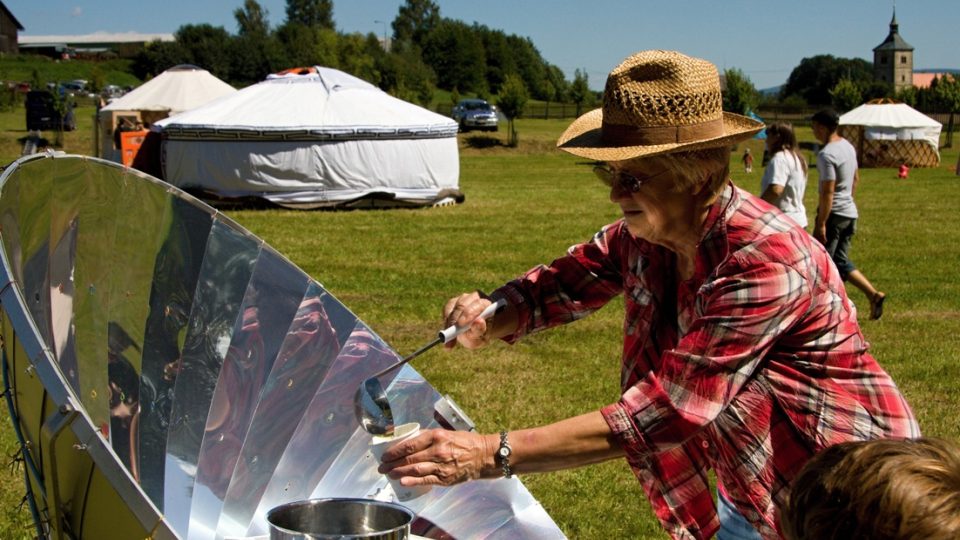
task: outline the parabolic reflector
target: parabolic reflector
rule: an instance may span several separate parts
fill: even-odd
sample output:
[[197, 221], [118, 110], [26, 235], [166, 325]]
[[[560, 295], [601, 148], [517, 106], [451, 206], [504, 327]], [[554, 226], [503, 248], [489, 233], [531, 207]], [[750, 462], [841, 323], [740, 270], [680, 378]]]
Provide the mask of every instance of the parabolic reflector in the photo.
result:
[[[4, 369], [13, 400], [11, 415], [26, 448], [28, 487], [34, 495], [39, 532], [51, 537], [227, 539], [267, 536], [266, 512], [282, 503], [309, 498], [350, 497], [389, 500], [392, 495], [368, 448], [372, 437], [356, 421], [352, 400], [358, 385], [369, 375], [398, 361], [396, 352], [321, 285], [266, 244], [222, 214], [173, 187], [133, 169], [98, 159], [56, 153], [25, 157], [9, 166], [0, 177], [0, 301], [3, 309]], [[516, 478], [437, 488], [404, 504], [418, 515], [412, 530], [418, 535], [435, 538], [563, 538], [561, 531]], [[417, 422], [426, 427], [473, 427], [440, 414], [453, 405], [408, 365], [384, 380], [398, 422]]]

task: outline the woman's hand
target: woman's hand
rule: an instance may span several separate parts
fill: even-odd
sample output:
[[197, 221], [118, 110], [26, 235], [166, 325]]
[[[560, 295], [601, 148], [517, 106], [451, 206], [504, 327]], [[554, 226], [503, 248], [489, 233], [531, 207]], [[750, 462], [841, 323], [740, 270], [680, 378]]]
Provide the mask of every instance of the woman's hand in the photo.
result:
[[492, 332], [495, 316], [486, 320], [478, 319], [481, 312], [493, 302], [479, 291], [475, 291], [449, 299], [443, 308], [444, 324], [445, 328], [454, 325], [461, 326], [470, 325], [469, 329], [457, 337], [456, 341], [450, 341], [444, 345], [448, 348], [452, 348], [458, 343], [468, 349], [476, 349], [487, 345], [491, 340]]
[[383, 454], [381, 464], [378, 471], [395, 479], [402, 478], [401, 484], [405, 486], [430, 485], [448, 486], [480, 478], [494, 478], [502, 474], [495, 461], [494, 454], [500, 442], [496, 435], [483, 435], [471, 432], [434, 429], [424, 431], [415, 437], [397, 444]]

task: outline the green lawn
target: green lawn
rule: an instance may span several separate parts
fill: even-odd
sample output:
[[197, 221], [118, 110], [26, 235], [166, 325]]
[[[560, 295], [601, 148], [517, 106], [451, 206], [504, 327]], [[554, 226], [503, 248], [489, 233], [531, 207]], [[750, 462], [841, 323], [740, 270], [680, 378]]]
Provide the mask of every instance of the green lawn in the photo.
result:
[[[519, 120], [520, 148], [504, 148], [505, 129], [495, 137], [462, 135], [461, 186], [467, 201], [455, 207], [415, 210], [327, 212], [237, 211], [229, 214], [321, 282], [401, 353], [410, 352], [428, 340], [438, 328], [441, 307], [449, 296], [474, 289], [489, 290], [536, 264], [549, 261], [617, 217], [617, 212], [584, 161], [555, 151], [553, 142], [569, 121]], [[881, 363], [895, 376], [913, 406], [926, 433], [960, 440], [960, 394], [954, 390], [960, 380], [960, 365], [952, 352], [960, 349], [960, 294], [956, 270], [960, 264], [960, 229], [956, 225], [955, 201], [960, 200], [960, 178], [952, 173], [958, 150], [945, 151], [940, 169], [915, 169], [908, 180], [897, 180], [893, 169], [865, 169], [858, 199], [862, 218], [851, 256], [866, 275], [889, 296], [882, 321], [863, 321], [863, 329]], [[483, 351], [433, 351], [413, 362], [441, 393], [450, 393], [483, 432], [539, 425], [598, 408], [617, 398], [621, 301], [616, 301], [584, 321], [532, 337], [513, 347], [498, 343]], [[524, 482], [570, 538], [663, 538], [637, 482], [622, 461], [567, 472], [523, 477]], [[22, 492], [20, 470], [0, 480], [1, 538], [22, 534], [25, 511], [15, 511]], [[743, 174], [738, 152], [732, 155], [734, 181], [756, 194], [762, 170], [758, 162], [752, 175]], [[8, 456], [15, 448], [9, 426], [0, 437]], [[815, 210], [815, 172], [806, 196], [810, 214]], [[853, 302], [867, 305], [859, 291], [850, 291]], [[749, 142], [756, 156], [763, 155], [760, 141]], [[812, 140], [809, 130], [800, 130], [801, 139]], [[87, 153], [80, 139], [76, 147], [73, 152]], [[10, 159], [0, 145], [0, 158]]]

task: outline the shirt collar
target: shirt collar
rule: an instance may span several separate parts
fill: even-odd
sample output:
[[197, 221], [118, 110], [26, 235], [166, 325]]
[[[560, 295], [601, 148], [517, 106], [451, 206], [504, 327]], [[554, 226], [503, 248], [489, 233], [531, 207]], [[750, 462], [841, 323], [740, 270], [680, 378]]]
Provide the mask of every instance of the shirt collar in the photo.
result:
[[703, 234], [697, 246], [697, 253], [694, 278], [700, 283], [725, 260], [730, 252], [727, 240], [727, 223], [741, 203], [741, 196], [729, 180], [722, 190], [716, 201], [709, 210], [703, 226]]

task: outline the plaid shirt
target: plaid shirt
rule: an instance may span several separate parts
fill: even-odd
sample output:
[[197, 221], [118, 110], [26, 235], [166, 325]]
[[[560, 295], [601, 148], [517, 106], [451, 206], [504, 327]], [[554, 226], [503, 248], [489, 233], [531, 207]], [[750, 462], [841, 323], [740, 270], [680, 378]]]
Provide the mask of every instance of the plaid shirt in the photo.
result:
[[526, 334], [582, 318], [622, 293], [626, 296], [620, 401], [602, 408], [602, 414], [626, 451], [626, 457], [665, 529], [675, 538], [709, 538], [720, 527], [706, 471], [713, 467], [726, 495], [765, 538], [778, 538], [778, 510], [798, 469], [818, 450], [840, 441], [919, 436], [919, 428], [909, 406], [889, 376], [871, 355], [835, 265], [820, 244], [771, 205], [729, 184], [707, 216], [691, 279], [678, 283], [674, 253], [631, 236], [622, 220], [605, 227], [589, 242], [575, 246], [550, 265], [537, 267], [493, 293], [507, 298], [519, 310], [519, 329], [505, 340], [512, 342]]

